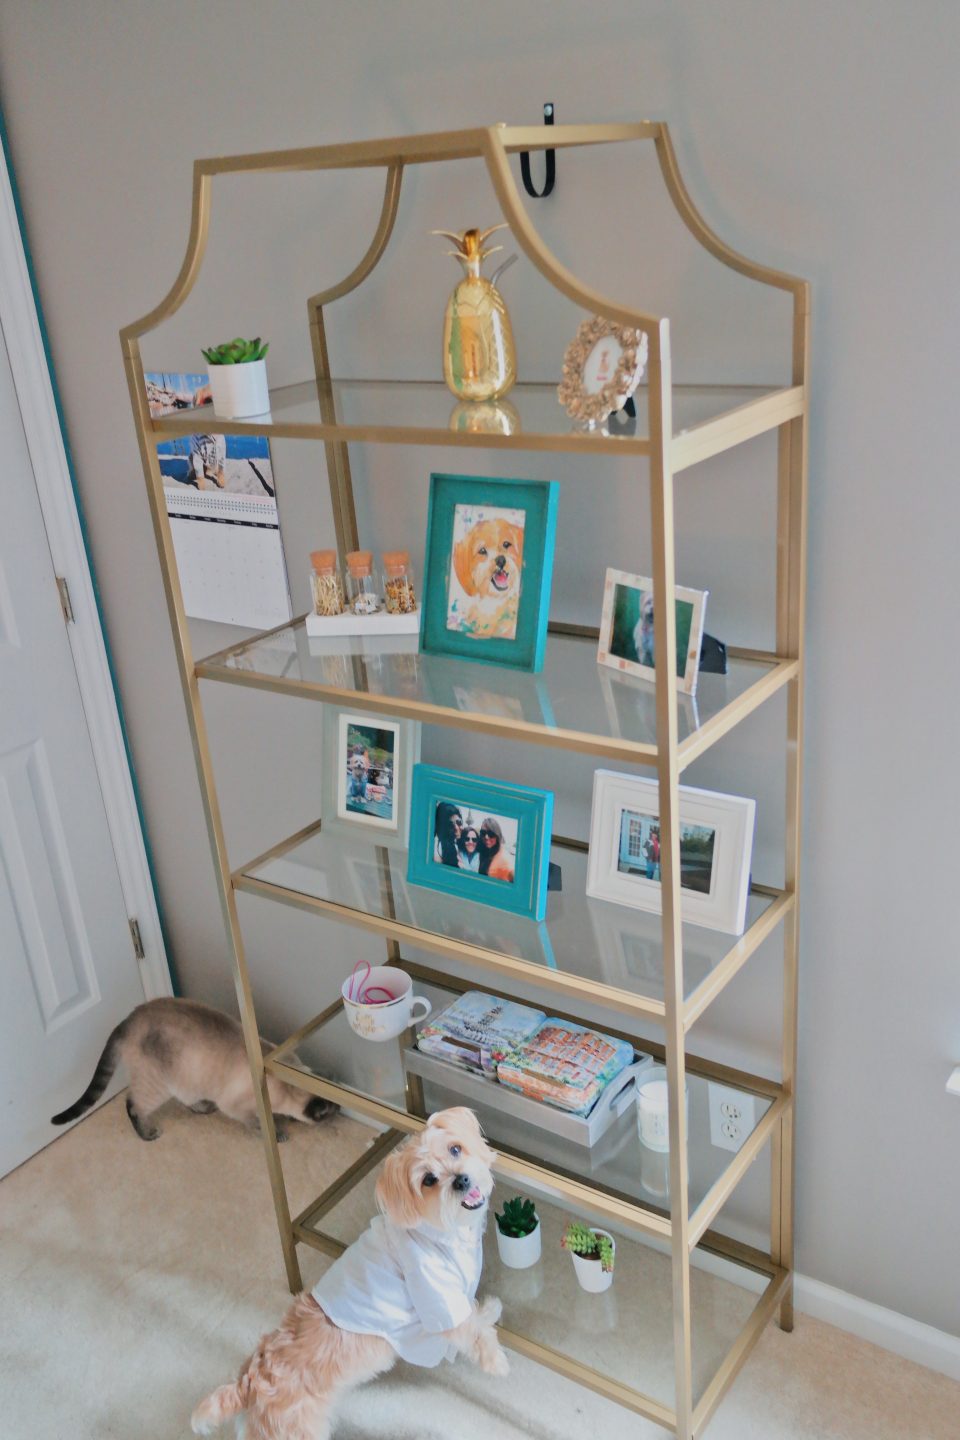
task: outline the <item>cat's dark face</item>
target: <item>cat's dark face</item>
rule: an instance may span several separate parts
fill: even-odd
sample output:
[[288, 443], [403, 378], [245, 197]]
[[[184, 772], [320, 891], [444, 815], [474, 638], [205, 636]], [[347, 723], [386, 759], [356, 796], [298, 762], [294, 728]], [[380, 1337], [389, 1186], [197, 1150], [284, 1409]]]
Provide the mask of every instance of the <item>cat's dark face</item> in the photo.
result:
[[339, 1108], [335, 1103], [319, 1096], [312, 1096], [307, 1102], [303, 1111], [303, 1119], [310, 1122], [319, 1123], [337, 1112]]

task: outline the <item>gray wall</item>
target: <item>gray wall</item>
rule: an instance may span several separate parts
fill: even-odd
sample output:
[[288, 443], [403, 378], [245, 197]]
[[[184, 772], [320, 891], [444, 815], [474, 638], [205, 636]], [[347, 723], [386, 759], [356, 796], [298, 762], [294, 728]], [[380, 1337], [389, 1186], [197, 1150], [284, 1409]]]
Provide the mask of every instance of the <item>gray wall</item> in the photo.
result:
[[[177, 967], [186, 993], [231, 1005], [228, 962], [117, 343], [118, 328], [154, 306], [175, 277], [187, 237], [192, 158], [496, 121], [535, 122], [543, 99], [556, 101], [560, 121], [666, 118], [685, 176], [707, 219], [732, 246], [814, 281], [814, 354], [798, 1227], [802, 1271], [955, 1333], [960, 1106], [944, 1097], [944, 1076], [960, 1054], [960, 1000], [956, 952], [957, 778], [953, 615], [958, 504], [953, 426], [956, 409], [957, 55], [960, 13], [953, 1], [779, 5], [747, 0], [583, 4], [488, 1], [468, 23], [463, 7], [433, 3], [287, 4], [9, 0], [0, 10], [0, 85]], [[601, 289], [673, 318], [677, 379], [784, 379], [786, 307], [704, 258], [672, 218], [648, 155], [561, 155], [556, 197], [533, 210], [559, 257]], [[241, 331], [269, 334], [274, 384], [310, 374], [303, 299], [349, 269], [376, 221], [379, 182], [373, 174], [218, 182], [209, 255], [196, 295], [145, 353], [157, 368], [196, 368], [201, 345]], [[606, 563], [642, 570], [648, 559], [645, 476], [617, 461], [364, 448], [355, 457], [361, 521], [372, 545], [405, 540], [420, 554], [429, 469], [561, 477], [563, 486], [554, 614], [594, 620]], [[342, 374], [436, 375], [442, 307], [456, 271], [428, 230], [492, 223], [497, 213], [484, 173], [477, 165], [428, 167], [407, 177], [396, 239], [373, 281], [330, 316], [331, 347]], [[678, 578], [711, 589], [708, 627], [730, 639], [769, 644], [772, 628], [773, 449], [765, 439], [682, 477]], [[317, 814], [320, 707], [208, 686], [208, 715], [232, 854], [238, 862]], [[334, 979], [365, 946], [356, 934], [250, 900], [242, 905], [265, 1029], [280, 1028], [321, 1004]], [[694, 767], [692, 783], [758, 795], [757, 874], [778, 878], [783, 711], [774, 704]], [[776, 1063], [768, 1026], [779, 1000], [775, 945], [759, 955], [695, 1032], [695, 1047], [750, 1066]], [[468, 746], [451, 732], [424, 734], [428, 756], [549, 784], [558, 791], [558, 826], [585, 833], [591, 766], [543, 761], [525, 746]], [[505, 282], [526, 378], [553, 377], [578, 315], [520, 261]], [[293, 580], [302, 601], [305, 552], [330, 532], [322, 450], [281, 444], [275, 452]], [[755, 1227], [766, 1178], [759, 1172], [731, 1209], [732, 1229]], [[225, 643], [203, 626], [199, 651]]]

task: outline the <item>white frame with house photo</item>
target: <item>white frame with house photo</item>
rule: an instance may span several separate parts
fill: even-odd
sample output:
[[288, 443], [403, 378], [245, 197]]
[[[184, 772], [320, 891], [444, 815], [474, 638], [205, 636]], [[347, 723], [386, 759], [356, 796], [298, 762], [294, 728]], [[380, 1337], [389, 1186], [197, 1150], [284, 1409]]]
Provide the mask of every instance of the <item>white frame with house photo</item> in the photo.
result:
[[[659, 801], [657, 780], [598, 769], [594, 779], [587, 881], [587, 896], [658, 913], [662, 912], [662, 894], [658, 864], [643, 847], [651, 841], [644, 828], [658, 833]], [[709, 869], [706, 887], [681, 884], [681, 912], [684, 921], [737, 935], [742, 934], [745, 926], [756, 804], [753, 799], [681, 786], [679, 793], [680, 828], [712, 832]], [[641, 838], [634, 867], [623, 856], [624, 819], [637, 821]], [[698, 869], [696, 858], [691, 858], [691, 875]]]

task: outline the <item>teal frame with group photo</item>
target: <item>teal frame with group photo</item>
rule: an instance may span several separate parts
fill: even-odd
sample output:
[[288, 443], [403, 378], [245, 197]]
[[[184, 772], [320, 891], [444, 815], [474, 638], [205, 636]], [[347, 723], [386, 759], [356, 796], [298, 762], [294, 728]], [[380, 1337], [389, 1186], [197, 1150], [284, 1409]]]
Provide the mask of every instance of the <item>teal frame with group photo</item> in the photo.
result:
[[[411, 883], [542, 922], [545, 918], [554, 797], [550, 792], [423, 764], [414, 766], [407, 879]], [[451, 809], [484, 817], [472, 822], [479, 830], [487, 817], [517, 825], [510, 862], [514, 877], [510, 881], [470, 869], [442, 858], [443, 838], [438, 832], [438, 817], [447, 817]]]
[[[420, 650], [428, 654], [445, 655], [536, 672], [542, 669], [545, 654], [559, 493], [558, 482], [433, 473], [431, 478], [421, 614]], [[506, 517], [512, 512], [523, 512], [522, 525], [510, 524]], [[470, 536], [477, 537], [470, 550]]]

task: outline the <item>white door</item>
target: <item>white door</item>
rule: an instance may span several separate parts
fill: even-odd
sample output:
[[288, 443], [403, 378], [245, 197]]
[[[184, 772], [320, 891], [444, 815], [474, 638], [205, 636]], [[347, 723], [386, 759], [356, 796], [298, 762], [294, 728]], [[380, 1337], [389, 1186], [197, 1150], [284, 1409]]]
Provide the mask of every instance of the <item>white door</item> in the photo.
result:
[[145, 997], [141, 980], [31, 462], [5, 344], [0, 336], [0, 814], [0, 1176], [63, 1133], [50, 1125], [50, 1116], [76, 1100], [86, 1088], [111, 1028]]

